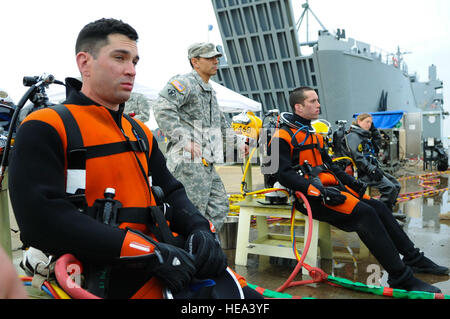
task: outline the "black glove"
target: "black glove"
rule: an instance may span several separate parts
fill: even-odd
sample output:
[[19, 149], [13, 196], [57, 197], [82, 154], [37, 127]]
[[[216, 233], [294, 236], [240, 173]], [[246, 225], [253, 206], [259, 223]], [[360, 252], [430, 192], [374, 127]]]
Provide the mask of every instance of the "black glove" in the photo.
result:
[[[341, 193], [337, 188], [331, 187], [321, 187], [317, 184], [313, 185], [311, 183], [307, 191], [307, 198], [314, 200], [323, 200], [324, 203], [328, 205], [333, 206], [339, 205], [345, 202], [346, 196], [341, 194]], [[316, 185], [319, 186], [320, 187], [316, 187]]]
[[317, 188], [315, 185], [311, 184], [310, 184], [307, 190], [306, 195], [308, 199], [315, 200], [321, 200], [322, 198], [322, 193], [325, 187], [317, 185]]
[[381, 135], [378, 129], [375, 127], [373, 121], [372, 124], [370, 128], [372, 144], [374, 148], [375, 153], [378, 154], [380, 150], [381, 139], [382, 139]]
[[381, 181], [384, 175], [382, 170], [381, 169], [377, 167], [371, 172], [369, 172], [368, 177], [373, 180], [379, 182], [377, 181]]
[[341, 194], [341, 191], [336, 188], [332, 187], [325, 187], [322, 193], [325, 204], [332, 206], [334, 206], [342, 204], [346, 201], [346, 196]]
[[350, 186], [349, 187], [357, 193], [360, 198], [365, 194], [368, 184], [359, 180], [355, 180], [355, 182]]
[[225, 271], [227, 264], [227, 258], [221, 247], [217, 234], [207, 230], [196, 230], [191, 233], [186, 241], [185, 248], [190, 254], [194, 256], [194, 262], [197, 270], [195, 274], [196, 278], [212, 278], [217, 277]]
[[193, 258], [184, 250], [175, 246], [163, 243], [158, 243], [156, 246], [155, 252], [160, 252], [160, 256], [150, 264], [150, 270], [152, 274], [163, 282], [173, 292], [179, 291], [190, 283], [195, 273], [195, 267]]
[[175, 246], [163, 243], [157, 242], [148, 236], [134, 230], [129, 229], [122, 246], [120, 260], [127, 263], [142, 267], [146, 267], [151, 275], [155, 276], [160, 280], [173, 292], [177, 292], [188, 285], [191, 281], [196, 271], [193, 258], [189, 253], [182, 249]]

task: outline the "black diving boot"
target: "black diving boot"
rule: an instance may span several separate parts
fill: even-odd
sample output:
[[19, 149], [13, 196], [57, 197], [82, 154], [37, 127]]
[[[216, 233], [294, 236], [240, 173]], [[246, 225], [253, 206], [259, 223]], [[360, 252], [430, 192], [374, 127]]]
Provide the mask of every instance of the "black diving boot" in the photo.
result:
[[408, 291], [420, 291], [434, 293], [441, 293], [440, 289], [421, 280], [415, 277], [414, 276], [412, 270], [406, 265], [406, 270], [400, 277], [396, 278], [389, 276], [388, 281], [390, 288], [401, 289]]
[[438, 265], [432, 261], [428, 258], [424, 256], [424, 253], [417, 250], [415, 256], [409, 258], [405, 257], [403, 259], [404, 263], [410, 267], [414, 273], [425, 273], [437, 275], [449, 275], [450, 271], [448, 267]]

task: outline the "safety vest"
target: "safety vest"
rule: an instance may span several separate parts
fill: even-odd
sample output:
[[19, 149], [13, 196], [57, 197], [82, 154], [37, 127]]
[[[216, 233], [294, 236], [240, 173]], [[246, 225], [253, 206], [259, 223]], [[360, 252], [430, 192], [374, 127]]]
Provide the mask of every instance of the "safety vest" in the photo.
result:
[[[129, 227], [149, 234], [146, 220], [150, 214], [142, 214], [142, 209], [157, 205], [155, 199], [150, 189], [149, 169], [147, 160], [152, 148], [152, 134], [149, 129], [139, 124], [129, 117], [124, 115], [121, 120], [121, 129], [116, 123], [109, 111], [104, 107], [93, 105], [89, 106], [79, 105], [59, 105], [32, 114], [28, 117], [27, 121], [36, 119], [47, 123], [56, 130], [62, 142], [65, 157], [66, 189], [68, 196], [83, 198], [88, 208], [94, 207], [96, 200], [104, 198], [105, 188], [115, 188], [115, 194], [114, 199], [121, 203], [121, 214], [118, 218], [118, 227], [123, 228]], [[67, 130], [71, 132], [70, 136], [66, 135]], [[37, 118], [34, 114], [40, 114]]]
[[[322, 135], [311, 132], [307, 132], [286, 126], [283, 126], [275, 132], [274, 136], [285, 140], [290, 146], [291, 157], [293, 166], [298, 165], [303, 166], [306, 160], [314, 170], [315, 174], [319, 177], [323, 185], [326, 186], [337, 185], [338, 182], [334, 175], [325, 168], [324, 169], [321, 152], [324, 150], [324, 140]], [[307, 174], [305, 177], [308, 178]]]

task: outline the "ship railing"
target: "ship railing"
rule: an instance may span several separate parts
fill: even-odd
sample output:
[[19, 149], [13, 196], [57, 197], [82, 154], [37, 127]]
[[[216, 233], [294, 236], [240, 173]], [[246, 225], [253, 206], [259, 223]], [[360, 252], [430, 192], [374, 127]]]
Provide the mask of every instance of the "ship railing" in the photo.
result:
[[349, 53], [365, 55], [366, 56], [379, 61], [385, 64], [393, 66], [402, 70], [406, 75], [408, 72], [408, 68], [406, 62], [401, 59], [399, 62], [398, 59], [397, 54], [389, 52], [374, 45], [370, 45], [368, 51], [361, 52], [357, 47], [353, 47], [349, 49]]

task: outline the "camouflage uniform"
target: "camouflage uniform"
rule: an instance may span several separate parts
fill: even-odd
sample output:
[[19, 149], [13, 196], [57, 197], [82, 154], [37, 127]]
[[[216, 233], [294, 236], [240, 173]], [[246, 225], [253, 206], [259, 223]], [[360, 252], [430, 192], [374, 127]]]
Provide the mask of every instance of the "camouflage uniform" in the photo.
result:
[[[11, 98], [7, 92], [6, 90], [0, 89], [0, 133], [4, 136], [6, 136], [9, 129], [9, 126], [13, 116], [14, 111], [16, 108], [16, 106]], [[0, 139], [0, 147], [4, 147], [5, 141], [4, 139]]]
[[[184, 184], [189, 198], [202, 214], [212, 222], [217, 230], [221, 229], [229, 211], [229, 203], [224, 185], [213, 164], [223, 162], [224, 156], [224, 149], [234, 153], [235, 134], [230, 130], [224, 114], [220, 111], [215, 92], [209, 83], [205, 83], [194, 69], [191, 73], [176, 76], [171, 79], [162, 90], [159, 97], [154, 105], [155, 118], [160, 128], [168, 139], [167, 152], [167, 166], [174, 176]], [[201, 158], [191, 159], [190, 153], [185, 152], [183, 147], [192, 140], [202, 147], [202, 155], [209, 166], [204, 165]], [[234, 147], [223, 147], [232, 143]]]
[[144, 95], [140, 93], [133, 93], [135, 92], [131, 93], [130, 99], [125, 103], [125, 111], [127, 114], [134, 113], [136, 118], [145, 123], [149, 120], [150, 114], [150, 105], [145, 95]]

